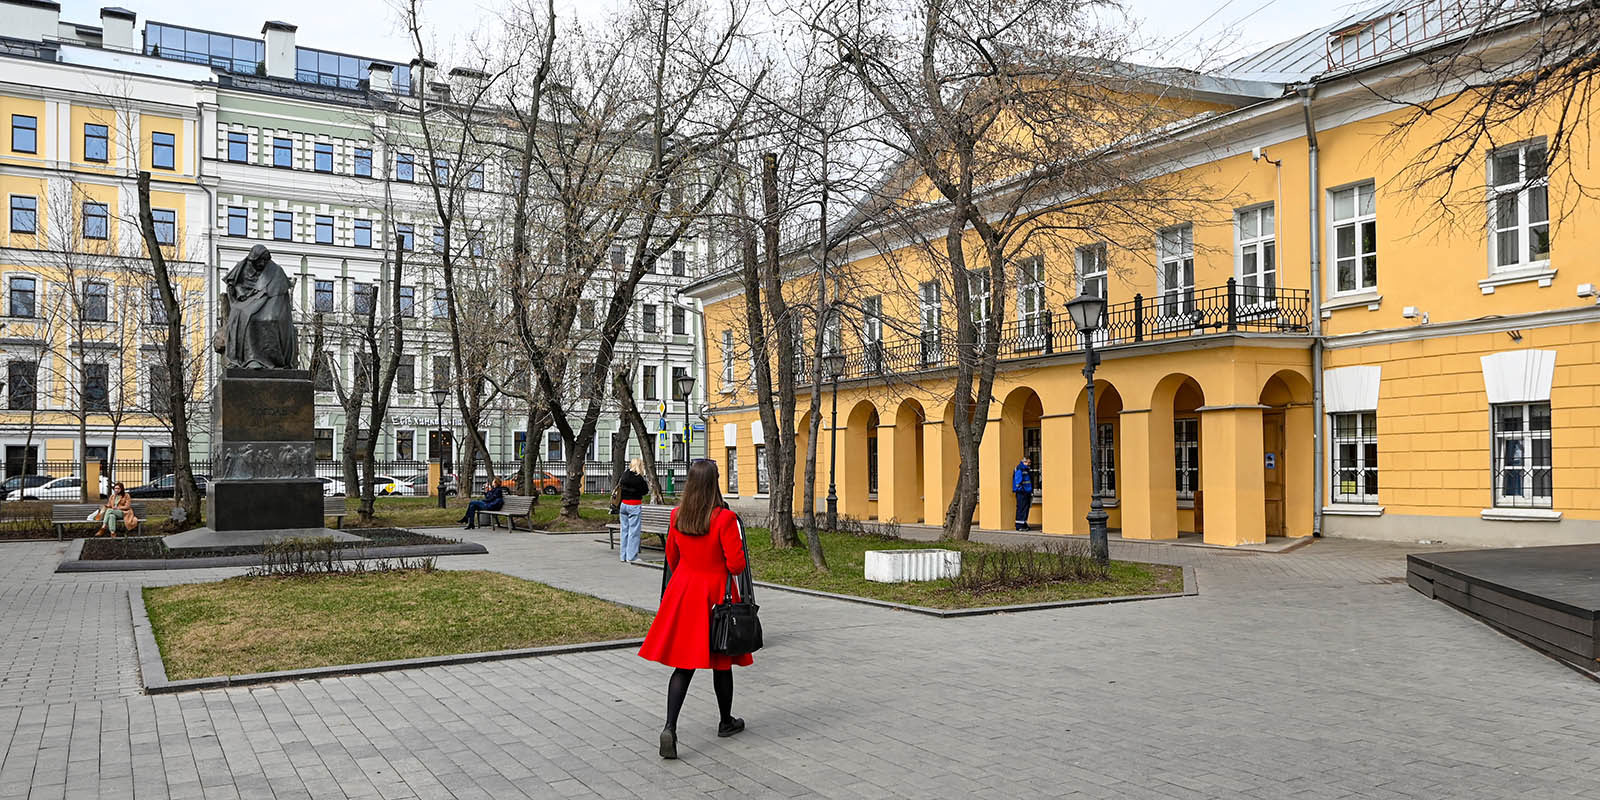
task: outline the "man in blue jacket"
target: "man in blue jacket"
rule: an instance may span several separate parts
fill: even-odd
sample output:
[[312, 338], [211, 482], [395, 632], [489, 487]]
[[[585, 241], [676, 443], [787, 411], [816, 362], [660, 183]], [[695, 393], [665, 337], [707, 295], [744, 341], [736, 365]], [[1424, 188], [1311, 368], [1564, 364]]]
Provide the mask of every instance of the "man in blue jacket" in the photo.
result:
[[1034, 488], [1030, 460], [1026, 456], [1020, 460], [1013, 473], [1012, 482], [1016, 500], [1015, 531], [1026, 531], [1030, 530], [1028, 522], [1030, 513]]

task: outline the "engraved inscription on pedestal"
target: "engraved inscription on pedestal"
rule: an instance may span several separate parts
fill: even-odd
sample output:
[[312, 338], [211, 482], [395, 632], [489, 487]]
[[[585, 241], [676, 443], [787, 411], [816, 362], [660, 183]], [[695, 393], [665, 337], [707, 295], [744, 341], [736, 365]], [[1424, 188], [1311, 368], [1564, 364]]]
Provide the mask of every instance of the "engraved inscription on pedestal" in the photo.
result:
[[215, 428], [222, 442], [307, 442], [313, 426], [314, 398], [309, 372], [297, 371], [296, 378], [242, 378], [229, 375], [219, 382], [215, 416]]
[[314, 443], [308, 442], [225, 442], [217, 446], [214, 459], [212, 480], [304, 478], [314, 475]]

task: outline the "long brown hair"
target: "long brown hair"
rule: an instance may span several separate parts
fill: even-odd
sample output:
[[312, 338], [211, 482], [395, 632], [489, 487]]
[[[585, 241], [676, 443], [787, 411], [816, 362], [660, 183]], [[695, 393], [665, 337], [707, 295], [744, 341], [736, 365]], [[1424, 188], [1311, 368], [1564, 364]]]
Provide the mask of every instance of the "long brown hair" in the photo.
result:
[[686, 535], [697, 536], [708, 534], [714, 509], [727, 507], [720, 491], [719, 471], [716, 463], [708, 459], [696, 459], [689, 468], [676, 520], [678, 531]]

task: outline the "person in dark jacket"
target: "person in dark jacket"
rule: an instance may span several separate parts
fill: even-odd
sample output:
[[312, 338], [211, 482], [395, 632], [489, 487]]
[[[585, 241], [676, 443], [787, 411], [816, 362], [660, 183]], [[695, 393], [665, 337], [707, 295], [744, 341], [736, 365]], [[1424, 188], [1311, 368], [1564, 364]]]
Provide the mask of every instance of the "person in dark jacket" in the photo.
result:
[[634, 458], [623, 472], [618, 485], [618, 511], [620, 527], [620, 560], [626, 563], [637, 560], [640, 547], [642, 512], [642, 500], [649, 492], [648, 484], [642, 473], [644, 469], [642, 459]]
[[501, 482], [497, 479], [487, 484], [484, 489], [484, 498], [480, 500], [474, 500], [469, 503], [466, 515], [460, 522], [464, 524], [465, 529], [474, 529], [476, 525], [478, 512], [499, 510], [503, 506], [505, 491]]
[[1015, 531], [1029, 531], [1029, 518], [1034, 490], [1030, 461], [1026, 456], [1020, 460], [1013, 473], [1012, 481], [1013, 489], [1016, 499]]

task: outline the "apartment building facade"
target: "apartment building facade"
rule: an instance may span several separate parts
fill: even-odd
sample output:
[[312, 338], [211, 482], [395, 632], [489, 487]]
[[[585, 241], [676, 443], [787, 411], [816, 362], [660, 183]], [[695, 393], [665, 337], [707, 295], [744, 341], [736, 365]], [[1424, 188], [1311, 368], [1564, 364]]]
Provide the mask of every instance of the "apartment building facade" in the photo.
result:
[[[1531, 113], [1498, 129], [1499, 141], [1476, 152], [1458, 180], [1479, 187], [1465, 225], [1436, 227], [1429, 199], [1408, 191], [1403, 169], [1448, 132], [1444, 119], [1409, 120], [1392, 98], [1416, 90], [1431, 48], [1463, 31], [1435, 3], [1385, 3], [1204, 75], [1149, 71], [1151, 94], [1195, 111], [1153, 138], [1141, 169], [1229, 188], [1227, 198], [1126, 241], [1083, 240], [1018, 257], [1003, 319], [974, 321], [1000, 344], [996, 382], [980, 450], [977, 527], [1009, 530], [1012, 520], [1011, 469], [1030, 456], [1037, 490], [1028, 521], [1048, 534], [1086, 534], [1091, 492], [1107, 507], [1112, 530], [1129, 539], [1193, 538], [1229, 546], [1311, 535], [1523, 546], [1600, 540], [1592, 409], [1600, 376], [1595, 233], [1600, 207], [1579, 189], [1600, 175], [1580, 157], [1560, 177], [1546, 170], [1550, 118]], [[959, 466], [952, 420], [955, 347], [949, 282], [908, 245], [888, 250], [863, 238], [841, 246], [835, 274], [849, 287], [882, 287], [882, 295], [851, 296], [836, 334], [843, 358], [834, 427], [823, 397], [816, 496], [820, 509], [836, 436], [840, 513], [864, 519], [943, 524]], [[732, 496], [766, 497], [765, 436], [740, 343], [744, 301], [736, 275], [723, 273], [699, 281], [687, 290], [707, 304], [707, 358], [715, 376], [709, 441]], [[1086, 292], [1107, 300], [1090, 427], [1082, 341], [1065, 311], [1065, 301]], [[818, 277], [797, 263], [787, 283], [803, 298]], [[1512, 24], [1487, 34], [1509, 41], [1536, 31]], [[802, 412], [797, 421], [802, 454], [812, 420]]]

